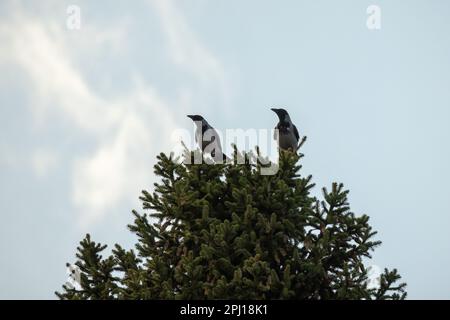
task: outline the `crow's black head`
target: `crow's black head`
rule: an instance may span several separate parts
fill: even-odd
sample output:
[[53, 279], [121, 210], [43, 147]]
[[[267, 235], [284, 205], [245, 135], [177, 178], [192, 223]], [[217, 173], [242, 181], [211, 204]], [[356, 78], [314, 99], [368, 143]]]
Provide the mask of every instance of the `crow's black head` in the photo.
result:
[[271, 110], [277, 114], [279, 118], [280, 121], [282, 121], [286, 120], [287, 116], [288, 118], [289, 116], [288, 112], [284, 109], [280, 108], [280, 109], [275, 108], [271, 108]]
[[186, 116], [192, 119], [192, 120], [196, 122], [197, 121], [202, 121], [205, 119], [202, 116], [198, 115], [188, 115]]

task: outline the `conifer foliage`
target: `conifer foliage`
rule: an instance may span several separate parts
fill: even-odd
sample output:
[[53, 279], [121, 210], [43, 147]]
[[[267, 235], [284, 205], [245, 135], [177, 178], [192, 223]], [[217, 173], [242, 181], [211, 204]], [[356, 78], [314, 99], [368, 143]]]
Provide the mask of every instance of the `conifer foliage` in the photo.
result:
[[[261, 175], [261, 163], [229, 164], [178, 164], [164, 154], [160, 154], [154, 168], [155, 174], [161, 178], [151, 193], [143, 190], [141, 198], [145, 214], [133, 211], [134, 221], [128, 228], [138, 239], [134, 249], [128, 251], [116, 244], [108, 258], [102, 258], [106, 246], [96, 243], [87, 235], [78, 248], [76, 265], [81, 269], [81, 290], [63, 286], [63, 292], [55, 292], [60, 299], [402, 299], [406, 297], [405, 284], [399, 282], [400, 277], [396, 270], [384, 270], [377, 288], [368, 287], [368, 272], [364, 261], [372, 257], [370, 253], [382, 242], [373, 240], [375, 234], [368, 222], [370, 218], [365, 215], [357, 216], [351, 212], [347, 201], [348, 191], [340, 184], [334, 183], [329, 190], [323, 188], [323, 201], [311, 195], [312, 184], [310, 175], [305, 177], [300, 174], [302, 155], [281, 151], [278, 172], [274, 175]], [[234, 158], [249, 158], [249, 154], [240, 154], [235, 149]]]

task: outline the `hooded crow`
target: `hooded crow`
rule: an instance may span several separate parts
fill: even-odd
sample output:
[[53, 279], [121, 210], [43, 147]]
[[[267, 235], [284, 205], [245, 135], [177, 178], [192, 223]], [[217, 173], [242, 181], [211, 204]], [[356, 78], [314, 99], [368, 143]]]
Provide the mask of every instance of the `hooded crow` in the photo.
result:
[[193, 120], [196, 125], [195, 138], [196, 142], [204, 153], [209, 154], [213, 157], [215, 161], [224, 161], [229, 158], [222, 152], [221, 144], [219, 136], [217, 132], [202, 116], [198, 115], [188, 115], [186, 116]]
[[296, 152], [299, 146], [299, 142], [300, 138], [298, 131], [296, 127], [292, 122], [288, 113], [285, 109], [280, 109], [272, 108], [271, 110], [277, 114], [279, 121], [275, 128], [277, 130], [274, 134], [274, 139], [277, 140], [280, 149], [285, 150], [291, 150], [292, 152]]

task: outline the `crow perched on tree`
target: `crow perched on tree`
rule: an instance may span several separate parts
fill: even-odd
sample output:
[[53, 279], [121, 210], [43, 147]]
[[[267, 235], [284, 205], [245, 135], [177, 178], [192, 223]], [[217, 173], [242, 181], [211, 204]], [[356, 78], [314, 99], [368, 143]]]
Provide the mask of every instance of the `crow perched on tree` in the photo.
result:
[[279, 132], [275, 131], [274, 135], [274, 139], [277, 140], [280, 149], [285, 150], [291, 150], [292, 152], [296, 152], [299, 146], [300, 137], [298, 131], [296, 127], [292, 122], [288, 113], [285, 109], [280, 109], [272, 108], [271, 110], [277, 114], [279, 121], [275, 128]]
[[201, 149], [205, 154], [209, 154], [213, 157], [216, 162], [225, 161], [229, 158], [222, 152], [221, 144], [219, 136], [217, 132], [202, 116], [198, 115], [188, 115], [186, 116], [193, 120], [196, 125], [195, 140]]

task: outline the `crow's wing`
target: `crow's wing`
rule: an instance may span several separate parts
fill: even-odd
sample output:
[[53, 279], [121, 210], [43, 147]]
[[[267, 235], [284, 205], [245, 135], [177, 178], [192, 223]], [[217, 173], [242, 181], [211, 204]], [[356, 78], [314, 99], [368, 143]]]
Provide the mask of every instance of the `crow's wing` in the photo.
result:
[[[210, 143], [208, 144], [213, 143], [214, 143], [214, 142], [216, 138], [216, 137], [217, 136], [213, 135], [210, 140]], [[211, 151], [211, 155], [214, 159], [215, 156], [215, 153], [216, 149], [214, 149]]]
[[210, 138], [209, 142], [211, 143], [215, 141], [216, 137], [218, 135], [214, 128], [210, 126], [203, 126], [202, 131], [202, 135], [204, 139], [205, 132], [209, 130], [211, 130], [212, 133], [209, 138]]
[[[201, 140], [203, 144], [203, 142], [204, 136], [206, 131], [210, 129], [209, 125], [203, 124], [201, 128], [201, 134], [200, 132], [198, 133], [202, 135], [199, 137], [198, 138], [196, 134], [195, 139], [198, 144]], [[199, 141], [197, 141], [198, 139]]]
[[297, 129], [295, 125], [293, 125], [294, 133], [297, 140], [298, 141], [300, 139], [298, 130]]
[[[221, 153], [222, 152], [221, 149], [220, 140], [217, 131], [212, 127], [208, 125], [206, 125], [202, 127], [203, 135], [203, 140], [205, 137], [205, 132], [209, 130], [212, 130], [211, 134], [207, 136], [209, 136], [209, 140], [203, 141], [204, 144], [202, 149], [206, 148], [206, 146], [211, 144], [212, 143], [216, 143], [217, 147], [217, 151]], [[212, 151], [211, 149], [211, 156], [214, 157], [215, 157], [216, 153], [216, 149], [215, 147]], [[216, 140], [216, 136], [217, 138], [217, 143]]]

